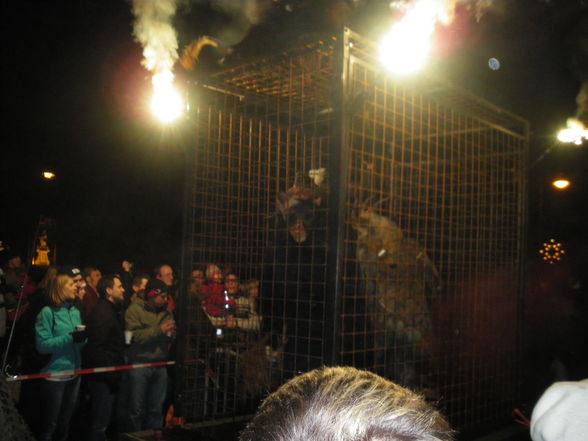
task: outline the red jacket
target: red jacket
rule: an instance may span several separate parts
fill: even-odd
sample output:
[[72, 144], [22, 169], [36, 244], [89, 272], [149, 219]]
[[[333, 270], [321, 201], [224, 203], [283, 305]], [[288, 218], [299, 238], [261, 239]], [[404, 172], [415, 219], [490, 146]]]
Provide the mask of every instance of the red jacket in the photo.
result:
[[233, 314], [236, 304], [235, 300], [228, 294], [224, 285], [216, 283], [210, 283], [206, 284], [203, 284], [201, 288], [204, 307], [208, 315], [215, 317], [222, 317], [228, 315]]

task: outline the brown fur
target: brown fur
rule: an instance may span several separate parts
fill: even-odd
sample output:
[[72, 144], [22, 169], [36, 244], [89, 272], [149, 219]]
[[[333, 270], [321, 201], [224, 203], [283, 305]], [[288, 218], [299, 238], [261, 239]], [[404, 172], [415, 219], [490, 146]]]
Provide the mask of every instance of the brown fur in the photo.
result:
[[267, 342], [267, 336], [256, 342], [241, 355], [239, 363], [239, 376], [244, 388], [245, 396], [250, 397], [258, 397], [270, 389], [270, 365], [266, 355], [265, 347]]
[[[372, 209], [362, 209], [351, 223], [357, 234], [356, 256], [366, 285], [367, 309], [371, 316], [372, 325], [376, 334], [376, 345], [383, 349], [394, 349], [394, 356], [389, 359], [385, 354], [386, 359], [377, 362], [388, 366], [387, 375], [394, 380], [410, 385], [416, 380], [416, 365], [420, 362], [416, 354], [429, 354], [431, 350], [430, 337], [432, 326], [427, 295], [438, 288], [438, 273], [423, 249], [414, 241], [405, 237], [401, 229], [387, 217], [378, 214]], [[399, 368], [390, 367], [392, 361], [403, 365]]]

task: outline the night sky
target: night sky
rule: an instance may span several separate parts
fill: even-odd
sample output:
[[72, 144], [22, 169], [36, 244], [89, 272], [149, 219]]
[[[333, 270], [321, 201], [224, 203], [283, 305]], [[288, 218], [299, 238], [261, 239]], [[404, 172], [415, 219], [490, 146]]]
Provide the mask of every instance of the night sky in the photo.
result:
[[[139, 266], [148, 267], [162, 260], [178, 264], [181, 240], [182, 196], [185, 150], [190, 144], [189, 135], [177, 129], [165, 129], [153, 122], [144, 107], [151, 83], [149, 74], [141, 65], [141, 48], [132, 35], [131, 3], [123, 1], [82, 0], [78, 1], [16, 2], [3, 17], [3, 97], [4, 132], [1, 167], [2, 179], [2, 208], [0, 216], [0, 238], [27, 253], [40, 214], [52, 216], [56, 221], [55, 237], [59, 263], [98, 264], [110, 268], [125, 257], [136, 261]], [[528, 119], [532, 125], [531, 148], [529, 250], [533, 253], [538, 243], [551, 236], [579, 245], [587, 221], [586, 198], [588, 149], [557, 145], [537, 163], [536, 159], [554, 143], [557, 130], [576, 114], [576, 96], [588, 74], [588, 2], [568, 0], [495, 0], [477, 23], [472, 13], [459, 5], [453, 25], [439, 31], [440, 42], [428, 70], [459, 84], [495, 104]], [[346, 25], [375, 40], [393, 18], [386, 2], [374, 1], [292, 0], [268, 1], [268, 9], [259, 24], [251, 24], [242, 17], [209, 7], [213, 1], [193, 1], [178, 10], [175, 23], [181, 48], [203, 33], [232, 41], [235, 51], [226, 61], [229, 65], [318, 39]], [[567, 173], [574, 181], [574, 187], [566, 194], [554, 194], [546, 180], [558, 173]], [[201, 59], [201, 71], [219, 69], [215, 52], [207, 48]], [[40, 172], [48, 167], [59, 176], [52, 182], [42, 181]], [[493, 57], [501, 61], [499, 70], [489, 69], [488, 60]]]

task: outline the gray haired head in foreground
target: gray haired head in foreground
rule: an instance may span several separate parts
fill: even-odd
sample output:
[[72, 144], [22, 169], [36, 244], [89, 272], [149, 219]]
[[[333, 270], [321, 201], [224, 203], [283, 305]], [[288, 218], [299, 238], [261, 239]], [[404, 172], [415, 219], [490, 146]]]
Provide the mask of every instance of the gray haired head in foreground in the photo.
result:
[[419, 395], [371, 372], [349, 367], [326, 367], [308, 372], [292, 379], [266, 398], [253, 419], [240, 435], [240, 441], [452, 441], [454, 433], [442, 415]]

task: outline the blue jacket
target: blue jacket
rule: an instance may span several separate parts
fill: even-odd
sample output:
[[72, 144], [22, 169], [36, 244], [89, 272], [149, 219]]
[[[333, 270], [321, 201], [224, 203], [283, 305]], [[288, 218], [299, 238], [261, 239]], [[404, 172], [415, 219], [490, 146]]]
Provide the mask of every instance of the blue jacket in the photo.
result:
[[51, 354], [51, 361], [43, 368], [41, 372], [46, 373], [76, 370], [81, 368], [81, 358], [80, 351], [84, 343], [74, 343], [72, 335], [69, 333], [76, 331], [76, 326], [82, 324], [80, 312], [76, 307], [69, 303], [65, 303], [58, 307], [45, 306], [37, 316], [35, 327], [36, 333], [36, 347], [39, 353], [46, 354]]

